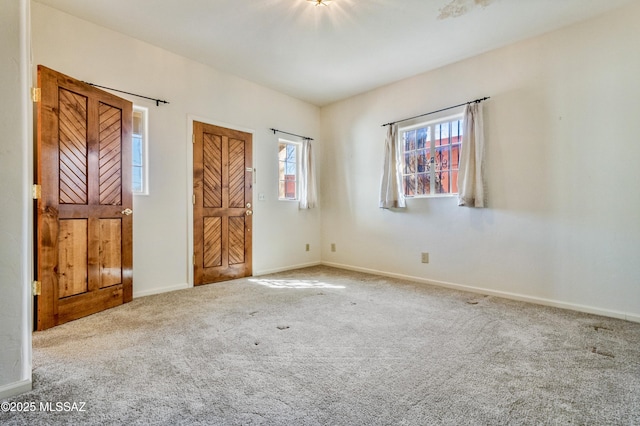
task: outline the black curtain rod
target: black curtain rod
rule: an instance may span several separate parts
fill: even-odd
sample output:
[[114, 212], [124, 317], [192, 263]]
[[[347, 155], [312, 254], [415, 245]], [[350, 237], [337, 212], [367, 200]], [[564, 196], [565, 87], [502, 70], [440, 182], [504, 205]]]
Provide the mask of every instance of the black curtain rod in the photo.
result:
[[473, 103], [479, 103], [486, 100], [490, 99], [490, 97], [480, 98], [475, 100], [466, 102], [461, 104], [448, 107], [434, 111], [408, 118], [387, 123], [382, 125], [383, 127], [410, 120], [433, 114], [444, 111], [462, 106]]
[[305, 140], [313, 141], [315, 139], [308, 137], [299, 135], [283, 131], [277, 129], [271, 128], [270, 130], [275, 134], [277, 133], [275, 132], [286, 134], [293, 136], [295, 136], [301, 138]]
[[160, 103], [166, 104], [170, 103], [167, 101], [140, 95], [133, 93], [120, 90], [107, 87], [95, 84], [88, 82], [84, 82], [87, 84], [96, 87], [113, 91], [130, 95], [135, 96], [141, 98], [148, 99], [156, 102], [156, 106], [159, 106]]

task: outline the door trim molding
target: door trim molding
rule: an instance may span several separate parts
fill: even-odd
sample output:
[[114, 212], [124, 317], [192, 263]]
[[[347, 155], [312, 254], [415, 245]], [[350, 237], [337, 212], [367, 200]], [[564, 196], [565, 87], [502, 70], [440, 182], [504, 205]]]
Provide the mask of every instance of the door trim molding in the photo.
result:
[[194, 287], [194, 270], [193, 266], [194, 246], [193, 211], [193, 204], [192, 200], [193, 190], [193, 142], [192, 144], [193, 126], [194, 121], [251, 134], [254, 142], [252, 145], [252, 156], [255, 165], [255, 130], [247, 127], [236, 125], [193, 114], [187, 114], [187, 132], [186, 136], [187, 152], [186, 164], [187, 170], [187, 182], [186, 203], [188, 207], [187, 212], [187, 250], [186, 257], [188, 278], [187, 287]]

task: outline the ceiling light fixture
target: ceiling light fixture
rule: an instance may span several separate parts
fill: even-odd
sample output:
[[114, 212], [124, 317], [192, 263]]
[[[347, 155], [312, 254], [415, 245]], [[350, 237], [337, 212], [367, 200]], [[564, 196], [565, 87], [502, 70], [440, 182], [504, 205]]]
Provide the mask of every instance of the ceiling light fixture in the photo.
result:
[[312, 2], [317, 6], [323, 5], [324, 6], [328, 6], [328, 4], [333, 0], [307, 0], [308, 2]]

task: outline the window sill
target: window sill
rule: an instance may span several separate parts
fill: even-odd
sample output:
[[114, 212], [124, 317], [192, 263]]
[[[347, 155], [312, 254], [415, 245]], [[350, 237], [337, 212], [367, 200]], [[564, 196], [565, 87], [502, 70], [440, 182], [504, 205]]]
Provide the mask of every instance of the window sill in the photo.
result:
[[459, 195], [457, 193], [455, 194], [438, 194], [422, 196], [413, 196], [409, 197], [405, 196], [405, 200], [418, 199], [429, 199], [450, 198], [455, 198]]

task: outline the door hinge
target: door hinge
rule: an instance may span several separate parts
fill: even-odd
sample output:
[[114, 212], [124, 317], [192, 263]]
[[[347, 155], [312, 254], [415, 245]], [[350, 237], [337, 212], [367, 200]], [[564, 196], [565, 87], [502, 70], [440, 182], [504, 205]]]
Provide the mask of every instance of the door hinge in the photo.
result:
[[195, 205], [196, 203], [196, 196], [194, 193], [192, 196], [192, 204]]
[[196, 139], [196, 135], [194, 134], [192, 134], [192, 144], [195, 144]]
[[194, 266], [196, 265], [196, 256], [194, 253], [192, 261]]
[[33, 281], [32, 284], [32, 292], [34, 296], [40, 296], [41, 294], [41, 282], [39, 281]]
[[31, 89], [31, 97], [33, 102], [36, 103], [40, 102], [41, 100], [41, 88], [39, 88], [35, 87]]
[[35, 200], [41, 199], [42, 195], [42, 190], [41, 185], [37, 184], [33, 184], [32, 187], [32, 198]]

